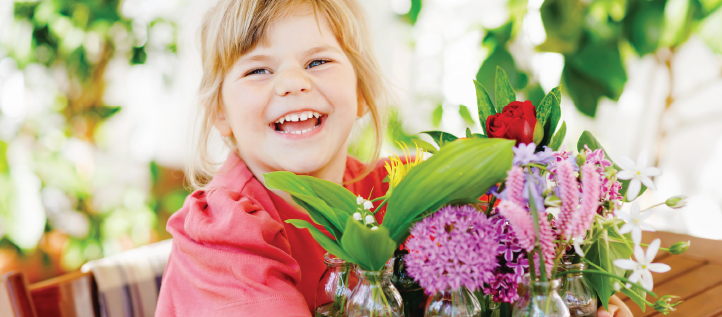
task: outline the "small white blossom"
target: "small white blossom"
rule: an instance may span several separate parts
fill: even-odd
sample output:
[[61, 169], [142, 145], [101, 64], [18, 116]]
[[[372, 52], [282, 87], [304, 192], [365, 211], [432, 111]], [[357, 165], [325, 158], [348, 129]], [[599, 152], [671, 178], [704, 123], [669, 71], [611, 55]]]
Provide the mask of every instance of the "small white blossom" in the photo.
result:
[[632, 239], [635, 245], [637, 245], [641, 242], [642, 230], [651, 231], [655, 231], [655, 229], [650, 225], [644, 222], [651, 215], [651, 211], [644, 212], [640, 212], [640, 208], [638, 202], [632, 202], [631, 207], [630, 214], [622, 211], [616, 211], [615, 215], [619, 218], [625, 221], [625, 224], [620, 228], [619, 233], [624, 234], [631, 232]]
[[615, 292], [619, 292], [621, 289], [621, 284], [617, 281], [615, 281], [613, 285], [613, 287], [615, 291]]
[[633, 272], [629, 277], [629, 281], [636, 283], [636, 282], [640, 281], [642, 287], [651, 292], [653, 288], [653, 278], [650, 272], [661, 273], [669, 271], [671, 267], [666, 264], [660, 263], [652, 263], [659, 249], [661, 243], [661, 239], [656, 239], [648, 246], [646, 255], [639, 244], [634, 246], [634, 254], [636, 261], [629, 259], [618, 259], [613, 262], [615, 266], [627, 270], [632, 270]]
[[375, 218], [371, 215], [367, 215], [365, 218], [365, 223], [366, 225], [371, 224], [375, 222]]
[[357, 204], [360, 205], [364, 203], [365, 199], [360, 196], [358, 196], [356, 202], [357, 200]]
[[378, 230], [378, 226], [373, 226], [370, 230], [374, 231]]
[[371, 210], [373, 208], [373, 204], [372, 202], [367, 200], [363, 203], [364, 209], [369, 210]]
[[580, 243], [584, 241], [584, 237], [582, 236], [578, 236], [573, 238], [573, 244], [575, 251], [580, 257], [584, 257], [584, 253], [580, 245]]
[[357, 221], [361, 221], [363, 218], [363, 217], [360, 212], [357, 212], [353, 214], [353, 219]]
[[646, 151], [642, 151], [639, 156], [636, 164], [630, 159], [626, 157], [619, 157], [617, 162], [623, 170], [617, 173], [617, 178], [623, 180], [631, 180], [627, 189], [626, 198], [630, 201], [635, 199], [638, 195], [641, 189], [641, 183], [651, 190], [656, 190], [654, 183], [650, 177], [661, 175], [661, 171], [655, 167], [647, 167], [647, 155]]

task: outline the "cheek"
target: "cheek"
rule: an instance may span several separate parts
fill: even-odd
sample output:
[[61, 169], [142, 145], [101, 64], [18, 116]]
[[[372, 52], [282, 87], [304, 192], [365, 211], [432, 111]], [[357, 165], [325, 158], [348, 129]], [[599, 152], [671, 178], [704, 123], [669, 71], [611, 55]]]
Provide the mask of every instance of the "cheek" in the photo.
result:
[[355, 120], [358, 110], [358, 101], [356, 76], [352, 69], [339, 69], [339, 71], [334, 72], [323, 78], [318, 85], [320, 91], [332, 105], [334, 113], [339, 117]]
[[268, 98], [262, 94], [260, 89], [255, 89], [251, 86], [238, 83], [240, 84], [224, 85], [222, 95], [224, 108], [226, 113], [226, 117], [229, 121], [234, 134], [238, 134], [247, 133], [257, 129], [263, 126], [263, 112]]

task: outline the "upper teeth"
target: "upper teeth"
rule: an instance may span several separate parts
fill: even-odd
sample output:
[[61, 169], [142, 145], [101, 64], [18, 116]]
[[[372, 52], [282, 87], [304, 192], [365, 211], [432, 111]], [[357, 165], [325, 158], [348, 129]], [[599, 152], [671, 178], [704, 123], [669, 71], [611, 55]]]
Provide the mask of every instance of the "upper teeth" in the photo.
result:
[[313, 117], [318, 118], [322, 115], [318, 113], [313, 111], [306, 111], [304, 112], [298, 113], [288, 114], [285, 116], [278, 119], [275, 123], [279, 123], [281, 124], [285, 122], [286, 121], [298, 122], [299, 121], [304, 121]]

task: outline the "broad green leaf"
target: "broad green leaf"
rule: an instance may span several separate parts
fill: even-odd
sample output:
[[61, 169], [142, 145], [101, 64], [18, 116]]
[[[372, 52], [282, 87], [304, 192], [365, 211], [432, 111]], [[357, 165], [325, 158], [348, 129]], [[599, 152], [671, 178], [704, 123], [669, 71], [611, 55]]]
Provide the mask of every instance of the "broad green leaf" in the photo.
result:
[[476, 138], [481, 138], [485, 139], [489, 138], [485, 135], [477, 133], [475, 133], [471, 135], [473, 136], [471, 137]]
[[353, 214], [356, 210], [357, 206], [356, 201], [356, 196], [350, 191], [344, 187], [335, 183], [310, 176], [300, 175], [300, 178], [310, 185], [316, 196], [320, 198], [329, 206], [343, 211], [349, 214]]
[[[588, 131], [584, 131], [580, 137], [577, 144], [577, 149], [580, 153], [584, 149], [584, 145], [587, 145], [591, 150], [602, 149], [605, 155], [605, 158], [611, 162], [613, 166], [617, 171], [623, 170], [616, 164], [614, 162], [595, 137]], [[619, 180], [622, 184], [622, 188], [619, 193], [623, 196], [625, 196], [627, 190], [630, 182], [630, 180]], [[645, 192], [647, 187], [642, 184], [641, 189], [637, 197], [641, 196]], [[626, 196], [625, 199], [626, 202]]]
[[378, 271], [382, 270], [386, 262], [392, 257], [394, 252], [398, 245], [390, 238], [388, 229], [383, 226], [379, 226], [377, 230], [371, 230], [357, 221], [350, 218], [346, 223], [345, 234], [341, 240], [341, 245], [347, 253], [357, 261], [353, 263], [358, 264], [363, 270]]
[[[617, 259], [625, 259], [630, 258], [632, 251], [631, 247], [623, 242], [616, 242], [611, 240], [621, 241], [622, 237], [617, 233], [615, 227], [611, 227], [606, 229], [600, 238], [590, 245], [589, 249], [585, 251], [585, 258], [597, 265], [607, 272], [621, 277], [625, 277], [626, 271], [613, 265], [613, 261]], [[606, 310], [608, 306], [609, 299], [615, 292], [613, 288], [613, 279], [599, 274], [584, 274], [584, 278], [589, 286], [600, 299]]]
[[479, 121], [483, 131], [488, 135], [488, 133], [486, 130], [486, 121], [488, 117], [496, 114], [496, 111], [492, 102], [485, 88], [478, 81], [474, 80], [474, 84], [476, 89], [476, 93], [478, 109]]
[[540, 11], [545, 32], [546, 32], [546, 40], [537, 48], [542, 51], [555, 52], [565, 54], [569, 54], [575, 52], [580, 44], [580, 40], [584, 32], [585, 16], [585, 3], [577, 0], [547, 0], [542, 3]]
[[294, 173], [286, 171], [280, 171], [278, 172], [264, 173], [263, 175], [266, 187], [270, 189], [282, 190], [291, 194], [295, 194], [311, 196], [316, 196], [316, 195], [311, 186], [303, 179]]
[[[641, 300], [646, 298], [646, 292], [644, 289], [635, 285], [630, 289], [622, 288], [622, 292], [626, 295], [639, 306], [642, 312], [645, 312], [647, 304]], [[642, 299], [635, 297], [630, 293], [635, 293], [641, 296]], [[630, 274], [631, 276], [632, 271], [628, 271], [626, 278], [627, 277], [628, 278]]]
[[623, 21], [623, 30], [626, 37], [632, 46], [640, 56], [656, 52], [659, 47], [660, 39], [662, 35], [662, 30], [664, 26], [664, 9], [666, 0], [651, 0], [647, 1], [630, 1], [627, 15]]
[[566, 132], [566, 125], [563, 121], [562, 125], [559, 130], [553, 137], [551, 141], [549, 146], [552, 150], [557, 151], [558, 151], [562, 144], [564, 140]]
[[473, 124], [475, 123], [467, 107], [463, 105], [460, 105], [459, 109], [459, 113], [460, 115], [464, 120], [466, 122], [469, 124]]
[[505, 71], [501, 67], [497, 66], [495, 85], [495, 107], [497, 113], [501, 113], [504, 107], [510, 103], [516, 100], [516, 95], [507, 75]]
[[418, 139], [413, 139], [412, 142], [414, 143], [420, 148], [426, 151], [427, 152], [432, 153], [432, 154], [437, 152], [437, 148], [435, 147], [431, 144], [425, 141]]
[[666, 47], [677, 46], [687, 40], [691, 31], [692, 16], [690, 11], [691, 1], [689, 0], [668, 0], [665, 5], [664, 14], [664, 26], [661, 37], [661, 45]]
[[438, 144], [440, 148], [447, 144], [448, 143], [457, 140], [458, 138], [452, 134], [440, 131], [423, 131], [425, 132], [420, 132], [426, 134], [432, 137], [433, 140]]
[[291, 224], [300, 229], [308, 229], [313, 238], [327, 251], [332, 254], [348, 262], [352, 263], [356, 263], [356, 260], [347, 253], [338, 243], [339, 242], [330, 238], [307, 221], [302, 220], [298, 219], [291, 219], [284, 222]]
[[426, 212], [432, 212], [450, 202], [454, 201], [478, 199], [492, 186], [503, 180], [511, 166], [513, 153], [511, 149], [515, 142], [510, 140], [496, 138], [492, 139], [473, 138], [460, 140], [449, 144], [433, 156], [410, 171], [394, 190], [388, 200], [387, 211], [383, 223], [389, 230], [393, 239], [398, 243], [403, 242], [408, 235], [409, 229], [418, 216]]
[[[340, 225], [339, 219], [328, 206], [322, 210], [317, 209], [315, 205], [317, 204], [310, 203], [300, 198], [296, 195], [292, 195], [292, 200], [302, 208], [306, 210], [313, 221], [322, 226], [333, 235], [336, 239], [340, 239], [342, 237], [344, 228]], [[303, 196], [307, 198], [311, 196]]]

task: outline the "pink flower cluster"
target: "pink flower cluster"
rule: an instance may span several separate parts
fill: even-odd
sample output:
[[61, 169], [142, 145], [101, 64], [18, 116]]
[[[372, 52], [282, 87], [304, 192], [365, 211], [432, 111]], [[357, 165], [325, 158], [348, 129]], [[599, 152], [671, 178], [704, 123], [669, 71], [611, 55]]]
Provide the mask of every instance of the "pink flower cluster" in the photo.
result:
[[525, 256], [524, 250], [521, 246], [508, 221], [499, 215], [495, 215], [490, 218], [495, 227], [499, 237], [500, 246], [498, 250], [497, 260], [499, 264], [493, 272], [493, 279], [483, 287], [484, 294], [491, 296], [494, 301], [501, 302], [512, 303], [518, 299], [517, 288], [524, 275], [528, 270], [528, 261]]
[[[606, 169], [613, 164], [605, 158], [604, 150], [598, 149], [592, 151], [589, 147], [585, 145], [585, 151], [581, 154], [586, 155], [586, 162], [595, 166], [601, 182], [601, 187], [600, 202], [610, 201], [614, 205], [613, 208], [616, 209], [621, 205], [623, 196], [620, 193], [622, 186], [621, 182], [611, 179], [606, 176]], [[600, 215], [602, 210], [597, 210]]]
[[498, 267], [497, 256], [500, 246], [498, 233], [494, 225], [484, 214], [469, 206], [448, 206], [441, 209], [433, 215], [425, 218], [414, 226], [411, 230], [411, 236], [405, 244], [410, 253], [405, 256], [408, 274], [416, 280], [427, 292], [432, 293], [450, 288], [458, 289], [463, 285], [471, 291], [483, 287], [485, 283], [490, 283], [494, 280], [493, 270]]

